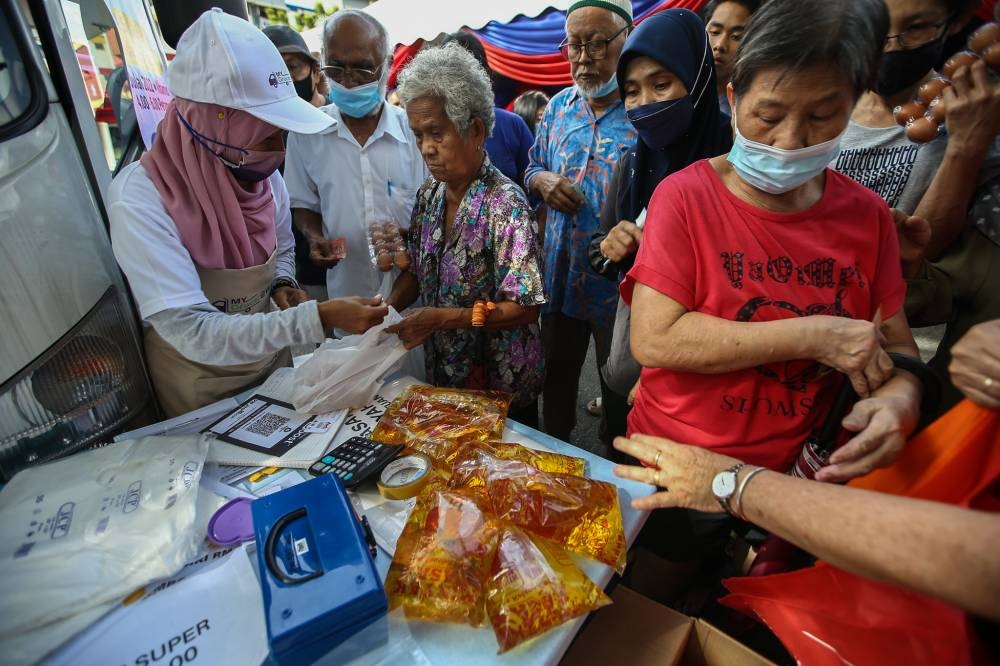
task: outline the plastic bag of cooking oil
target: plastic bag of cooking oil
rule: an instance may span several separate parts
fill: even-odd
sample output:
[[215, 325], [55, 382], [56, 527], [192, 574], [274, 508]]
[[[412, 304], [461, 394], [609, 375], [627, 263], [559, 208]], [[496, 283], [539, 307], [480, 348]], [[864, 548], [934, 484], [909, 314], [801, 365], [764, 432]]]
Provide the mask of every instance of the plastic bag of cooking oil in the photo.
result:
[[500, 460], [516, 460], [528, 463], [542, 471], [571, 474], [577, 476], [584, 476], [586, 469], [586, 463], [584, 459], [546, 451], [532, 449], [516, 443], [494, 442], [479, 442], [475, 441], [442, 443], [425, 440], [419, 440], [411, 443], [409, 450], [427, 455], [437, 467], [449, 474], [451, 469], [458, 460], [466, 458], [478, 451], [484, 451]]
[[496, 441], [501, 438], [511, 395], [497, 391], [479, 391], [418, 386], [412, 386], [396, 398], [380, 419], [372, 435], [372, 439], [389, 444], [404, 444], [435, 459], [446, 459], [459, 443], [470, 441]]
[[612, 566], [619, 572], [624, 571], [626, 546], [617, 488], [612, 484], [572, 475], [543, 472], [525, 462], [501, 460], [480, 449], [473, 454], [456, 461], [449, 483], [450, 488], [473, 497], [497, 517], [564, 546], [568, 550]]
[[460, 445], [446, 460], [452, 467], [460, 460], [474, 454], [474, 450], [482, 450], [497, 459], [525, 462], [544, 472], [568, 474], [576, 476], [584, 476], [586, 469], [586, 463], [584, 459], [546, 451], [532, 449], [516, 443], [494, 442], [473, 442]]
[[391, 608], [402, 607], [408, 618], [444, 622], [452, 622], [480, 626], [484, 620], [484, 593], [501, 530], [500, 522], [487, 513], [471, 498], [457, 493], [436, 491], [421, 494], [399, 540], [385, 583]]
[[456, 440], [409, 439], [407, 443], [407, 453], [421, 453], [425, 455], [431, 460], [432, 464], [446, 476], [450, 475], [451, 462], [465, 447], [475, 443], [471, 442], [464, 443]]
[[486, 611], [502, 653], [566, 621], [611, 603], [610, 599], [580, 569], [562, 547], [540, 538], [534, 537], [514, 526], [505, 526], [494, 559], [485, 599]]

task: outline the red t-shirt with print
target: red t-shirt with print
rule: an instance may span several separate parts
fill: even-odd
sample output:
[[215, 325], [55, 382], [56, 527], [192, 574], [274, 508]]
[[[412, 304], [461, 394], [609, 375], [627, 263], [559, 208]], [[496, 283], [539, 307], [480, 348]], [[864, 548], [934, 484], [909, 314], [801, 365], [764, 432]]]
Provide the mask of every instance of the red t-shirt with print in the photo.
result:
[[[825, 191], [817, 204], [799, 213], [779, 213], [762, 210], [735, 197], [706, 159], [668, 177], [657, 188], [649, 204], [644, 234], [634, 266], [621, 285], [622, 296], [629, 304], [636, 281], [659, 291], [690, 310], [733, 321], [757, 322], [809, 315], [830, 315], [872, 320], [879, 306], [885, 319], [899, 312], [905, 295], [896, 232], [889, 209], [877, 195], [837, 172], [827, 169]], [[825, 420], [840, 377], [814, 360], [772, 364], [716, 375], [646, 368], [641, 373], [641, 386], [629, 417], [629, 433], [654, 435], [701, 446], [755, 464], [784, 472], [795, 460], [806, 438]]]

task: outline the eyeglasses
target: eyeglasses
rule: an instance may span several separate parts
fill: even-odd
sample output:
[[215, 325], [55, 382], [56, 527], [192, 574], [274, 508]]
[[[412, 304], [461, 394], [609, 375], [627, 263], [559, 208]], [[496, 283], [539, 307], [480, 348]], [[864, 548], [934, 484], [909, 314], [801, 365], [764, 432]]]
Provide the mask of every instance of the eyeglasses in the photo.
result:
[[606, 57], [609, 44], [629, 28], [626, 26], [611, 37], [607, 39], [595, 40], [583, 43], [572, 43], [565, 40], [559, 45], [559, 51], [566, 60], [573, 61], [579, 60], [584, 50], [591, 60], [601, 60]]
[[335, 64], [332, 64], [321, 67], [321, 70], [330, 78], [340, 83], [349, 77], [355, 82], [359, 84], [365, 84], [373, 82], [379, 79], [382, 72], [383, 66], [371, 69]]
[[896, 40], [899, 47], [904, 50], [915, 48], [936, 40], [940, 37], [941, 28], [949, 23], [948, 19], [936, 24], [924, 24], [911, 27], [904, 31], [894, 35], [886, 36], [885, 45], [887, 48], [892, 40]]

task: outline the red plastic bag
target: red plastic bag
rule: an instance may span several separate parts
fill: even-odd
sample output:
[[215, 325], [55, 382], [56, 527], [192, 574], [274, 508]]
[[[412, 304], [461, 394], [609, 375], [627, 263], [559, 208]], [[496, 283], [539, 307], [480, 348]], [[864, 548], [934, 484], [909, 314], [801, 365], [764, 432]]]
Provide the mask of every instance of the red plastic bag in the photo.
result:
[[810, 666], [884, 666], [892, 664], [911, 666], [971, 666], [980, 662], [974, 658], [968, 616], [955, 606], [894, 586], [865, 579], [827, 564], [783, 574], [729, 579], [723, 582], [731, 593], [721, 601], [726, 605], [756, 616], [776, 634], [798, 663]]
[[[904, 664], [915, 666], [981, 664], [982, 652], [972, 633], [968, 615], [954, 605], [898, 587], [865, 579], [820, 562], [816, 566], [786, 574], [724, 580], [731, 593], [721, 602], [760, 618], [780, 639], [800, 664], [842, 665]], [[853, 487], [994, 511], [1000, 510], [996, 483], [1000, 476], [1000, 414], [963, 401], [909, 442], [895, 465], [850, 482]]]

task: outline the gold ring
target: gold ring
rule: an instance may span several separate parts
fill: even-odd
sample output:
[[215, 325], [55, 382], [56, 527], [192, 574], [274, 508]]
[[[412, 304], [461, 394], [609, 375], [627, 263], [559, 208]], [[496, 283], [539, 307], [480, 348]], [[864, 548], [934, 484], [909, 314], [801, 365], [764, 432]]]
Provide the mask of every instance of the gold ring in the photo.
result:
[[656, 454], [653, 461], [653, 466], [659, 468], [659, 460], [661, 456], [662, 452], [662, 450], [657, 450]]
[[994, 382], [992, 378], [987, 376], [984, 380], [984, 387], [988, 389], [991, 388]]
[[660, 470], [656, 470], [658, 471], [655, 471], [653, 477], [654, 485], [658, 487], [660, 486], [659, 480]]

